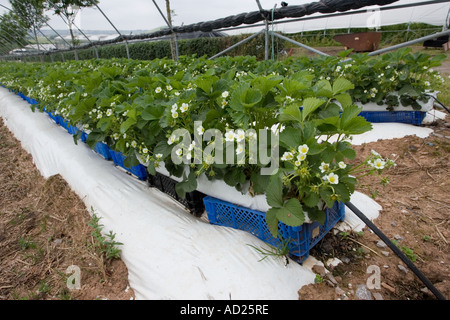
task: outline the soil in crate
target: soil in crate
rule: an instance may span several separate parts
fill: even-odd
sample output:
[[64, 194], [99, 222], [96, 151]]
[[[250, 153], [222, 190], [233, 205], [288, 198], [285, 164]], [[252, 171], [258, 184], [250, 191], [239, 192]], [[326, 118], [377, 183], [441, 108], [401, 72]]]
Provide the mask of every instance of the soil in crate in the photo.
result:
[[177, 201], [190, 211], [190, 213], [197, 217], [199, 217], [204, 213], [205, 209], [203, 199], [206, 195], [196, 190], [195, 191], [186, 193], [186, 197], [184, 198], [180, 197], [177, 193], [175, 188], [177, 181], [157, 172], [155, 175], [148, 174], [147, 179], [150, 186], [156, 188], [164, 193], [168, 195]]

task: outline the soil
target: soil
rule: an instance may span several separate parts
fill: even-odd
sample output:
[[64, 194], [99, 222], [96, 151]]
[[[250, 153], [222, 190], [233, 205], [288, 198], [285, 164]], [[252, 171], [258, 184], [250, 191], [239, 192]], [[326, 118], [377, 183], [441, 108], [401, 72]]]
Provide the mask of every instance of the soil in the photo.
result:
[[[72, 191], [67, 183], [58, 175], [45, 179], [34, 165], [31, 155], [23, 150], [20, 143], [4, 125], [0, 117], [0, 193], [0, 300], [7, 300], [125, 300], [134, 299], [134, 293], [128, 283], [128, 271], [125, 264], [119, 259], [108, 259], [96, 249], [96, 240], [92, 235], [91, 216], [81, 199]], [[68, 285], [68, 280], [72, 275], [67, 270], [69, 266], [78, 266], [80, 270], [80, 290]]]

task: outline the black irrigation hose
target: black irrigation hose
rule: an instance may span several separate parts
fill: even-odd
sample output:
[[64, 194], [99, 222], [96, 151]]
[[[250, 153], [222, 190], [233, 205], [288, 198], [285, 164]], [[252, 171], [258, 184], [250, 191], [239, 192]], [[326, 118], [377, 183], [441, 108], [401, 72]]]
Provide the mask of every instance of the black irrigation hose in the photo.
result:
[[449, 114], [450, 112], [450, 110], [441, 102], [434, 96], [430, 94], [424, 94], [426, 95], [433, 98], [436, 102], [438, 102]]
[[430, 290], [439, 300], [446, 300], [442, 293], [437, 290], [426, 276], [413, 264], [409, 258], [405, 256], [401, 250], [384, 234], [358, 209], [350, 202], [344, 204], [357, 215], [382, 241], [403, 261]]

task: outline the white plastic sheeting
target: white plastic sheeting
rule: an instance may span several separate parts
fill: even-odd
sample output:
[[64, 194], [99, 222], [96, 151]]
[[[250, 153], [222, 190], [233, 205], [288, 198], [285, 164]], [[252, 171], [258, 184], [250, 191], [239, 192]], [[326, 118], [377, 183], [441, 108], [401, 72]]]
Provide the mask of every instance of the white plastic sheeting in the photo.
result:
[[[88, 208], [92, 207], [101, 218], [107, 232], [111, 230], [116, 233], [116, 240], [122, 243], [122, 259], [128, 267], [130, 286], [134, 289], [137, 299], [249, 299], [253, 300], [268, 299], [297, 299], [299, 289], [304, 285], [314, 282], [315, 274], [310, 270], [316, 260], [312, 257], [308, 258], [302, 265], [292, 262], [286, 265], [282, 259], [271, 257], [259, 261], [262, 257], [252, 246], [268, 248], [264, 243], [249, 233], [229, 228], [211, 225], [191, 215], [176, 202], [166, 195], [116, 168], [111, 161], [106, 161], [83, 143], [74, 144], [72, 136], [56, 124], [44, 113], [32, 112], [28, 103], [4, 88], [0, 88], [0, 114], [5, 124], [22, 144], [23, 148], [31, 154], [37, 167], [45, 178], [59, 173], [84, 202]], [[376, 218], [381, 207], [369, 197], [356, 192], [350, 201], [357, 206], [362, 204], [369, 219]], [[365, 225], [347, 208], [344, 224], [351, 229], [360, 230]], [[383, 124], [382, 131], [397, 131], [399, 124]], [[415, 130], [405, 131], [410, 135], [423, 128], [408, 126]], [[375, 136], [367, 135], [366, 140], [374, 140]]]

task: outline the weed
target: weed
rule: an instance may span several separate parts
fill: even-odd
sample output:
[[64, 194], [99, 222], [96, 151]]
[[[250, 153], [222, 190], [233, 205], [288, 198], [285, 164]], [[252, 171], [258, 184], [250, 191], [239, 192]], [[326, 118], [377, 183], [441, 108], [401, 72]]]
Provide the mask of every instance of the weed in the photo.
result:
[[415, 262], [417, 258], [416, 253], [415, 255], [414, 250], [408, 247], [404, 246], [400, 246], [396, 240], [392, 240], [392, 241], [407, 257], [413, 262]]
[[280, 246], [276, 247], [272, 245], [268, 244], [269, 248], [270, 249], [262, 248], [258, 248], [252, 245], [247, 244], [256, 250], [264, 256], [259, 261], [263, 260], [269, 256], [284, 257], [286, 266], [289, 262], [288, 257], [290, 250], [290, 239], [285, 240], [280, 236], [277, 238], [282, 239]]
[[48, 283], [44, 280], [41, 280], [40, 285], [38, 289], [39, 294], [40, 293], [47, 294], [50, 292], [50, 287]]
[[22, 250], [25, 250], [31, 248], [33, 249], [36, 248], [36, 244], [34, 242], [29, 239], [26, 239], [22, 237], [19, 240], [19, 245]]
[[104, 255], [108, 259], [116, 259], [120, 258], [121, 250], [116, 247], [119, 245], [123, 245], [123, 243], [117, 242], [116, 243], [115, 238], [116, 234], [111, 231], [107, 234], [103, 236], [103, 225], [99, 223], [101, 217], [97, 216], [92, 207], [91, 209], [92, 213], [92, 217], [89, 225], [94, 229], [91, 233], [95, 240], [94, 247], [100, 255]]
[[323, 278], [320, 274], [316, 274], [314, 281], [314, 283], [321, 283], [323, 282]]

